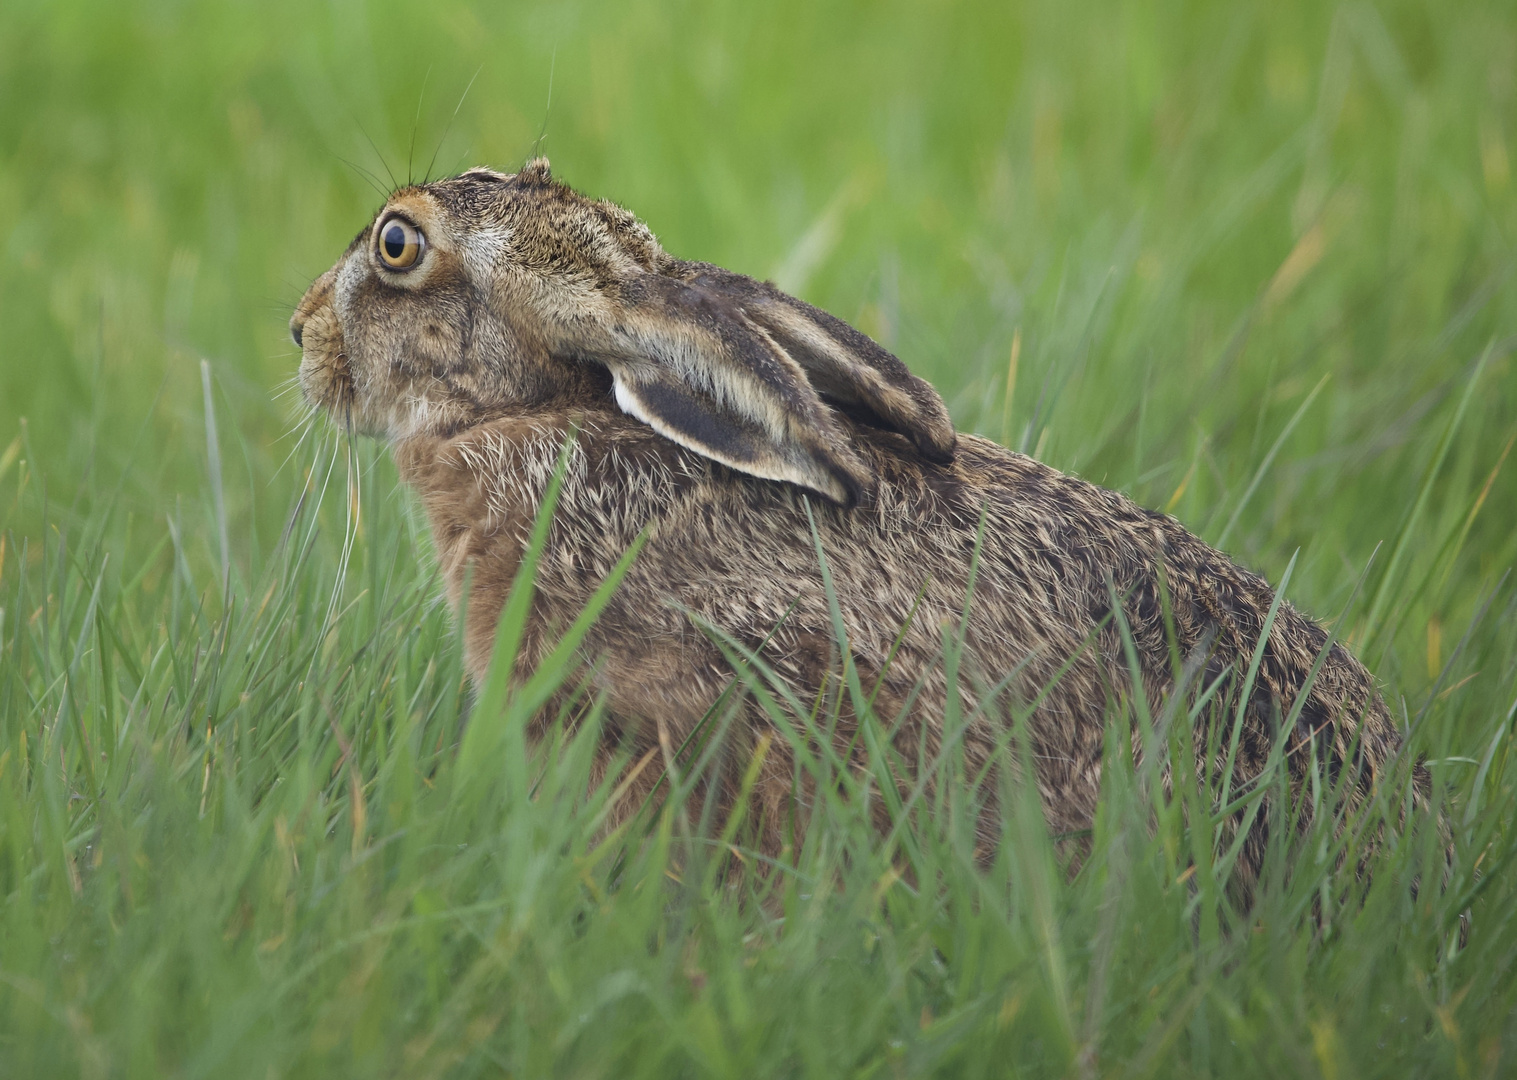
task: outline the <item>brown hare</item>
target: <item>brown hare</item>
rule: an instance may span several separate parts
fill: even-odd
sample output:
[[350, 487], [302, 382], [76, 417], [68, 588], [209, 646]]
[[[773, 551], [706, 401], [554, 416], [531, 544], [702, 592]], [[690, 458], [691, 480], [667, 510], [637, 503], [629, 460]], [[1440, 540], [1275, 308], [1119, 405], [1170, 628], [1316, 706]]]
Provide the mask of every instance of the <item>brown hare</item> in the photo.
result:
[[[949, 688], [941, 662], [945, 621], [963, 618], [962, 751], [973, 772], [1004, 745], [1009, 714], [1023, 706], [1038, 793], [1054, 834], [1087, 830], [1097, 805], [1106, 717], [1134, 683], [1120, 620], [1129, 628], [1144, 695], [1156, 714], [1176, 682], [1176, 654], [1196, 673], [1185, 694], [1222, 679], [1216, 702], [1237, 701], [1275, 597], [1270, 586], [1162, 515], [977, 436], [957, 434], [939, 394], [863, 333], [761, 281], [669, 255], [629, 211], [573, 192], [538, 159], [510, 176], [485, 169], [399, 190], [304, 297], [291, 321], [305, 397], [350, 429], [384, 439], [427, 512], [452, 601], [466, 600], [466, 667], [477, 682], [488, 665], [498, 618], [562, 447], [576, 433], [522, 643], [521, 671], [531, 670], [641, 532], [647, 542], [582, 648], [605, 704], [604, 760], [682, 744], [734, 676], [718, 640], [753, 650], [806, 701], [836, 690], [841, 665], [815, 539], [827, 557], [854, 667], [907, 763], [939, 747]], [[1397, 754], [1401, 738], [1367, 670], [1311, 619], [1280, 603], [1234, 747], [1232, 707], [1205, 711], [1192, 736], [1197, 762], [1216, 776], [1233, 757], [1233, 791], [1281, 755], [1296, 786], [1314, 761], [1361, 804]], [[748, 811], [761, 850], [777, 852], [796, 798], [792, 761], [776, 750], [761, 769]], [[728, 729], [732, 777], [771, 721], [750, 702]], [[844, 694], [833, 729], [839, 753], [862, 757], [854, 712]], [[1244, 884], [1256, 875], [1263, 848], [1263, 815], [1248, 836], [1236, 872]], [[981, 852], [1000, 836], [988, 792]], [[629, 803], [650, 789], [655, 767], [634, 784]], [[976, 698], [1012, 676], [997, 700]], [[730, 800], [731, 776], [713, 790]]]

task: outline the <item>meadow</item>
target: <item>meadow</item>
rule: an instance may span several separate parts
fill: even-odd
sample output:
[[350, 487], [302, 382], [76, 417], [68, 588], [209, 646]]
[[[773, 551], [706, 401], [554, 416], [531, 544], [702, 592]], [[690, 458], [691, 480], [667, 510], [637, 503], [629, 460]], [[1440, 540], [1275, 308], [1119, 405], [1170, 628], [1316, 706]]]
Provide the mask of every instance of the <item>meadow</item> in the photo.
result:
[[[13, 1], [0, 7], [0, 1077], [651, 1076], [1504, 1076], [1517, 1070], [1517, 474], [1517, 11], [1493, 0], [1179, 2], [612, 3]], [[1209, 792], [1132, 764], [1127, 717], [1113, 717], [1102, 810], [1076, 874], [1026, 791], [1009, 789], [1001, 853], [982, 866], [965, 841], [969, 808], [952, 794], [902, 807], [888, 843], [851, 798], [822, 800], [783, 866], [740, 876], [741, 839], [682, 813], [680, 776], [626, 830], [602, 828], [610, 792], [585, 785], [594, 716], [529, 752], [521, 740], [533, 696], [488, 695], [468, 724], [459, 646], [421, 515], [380, 446], [300, 419], [289, 311], [398, 182], [481, 164], [513, 170], [538, 148], [572, 185], [636, 210], [671, 252], [764, 277], [864, 328], [942, 390], [957, 423], [1172, 514], [1323, 619], [1375, 672], [1416, 756], [1426, 759], [1453, 850], [1404, 806], [1404, 776], [1345, 831], [1331, 828], [1332, 792], [1314, 788], [1318, 823], [1300, 837], [1275, 829], [1261, 887], [1247, 906], [1228, 890], [1228, 851]], [[1376, 829], [1387, 835], [1362, 880], [1345, 868]], [[577, 675], [567, 664], [538, 672], [539, 688]], [[750, 670], [738, 689], [772, 691]]]

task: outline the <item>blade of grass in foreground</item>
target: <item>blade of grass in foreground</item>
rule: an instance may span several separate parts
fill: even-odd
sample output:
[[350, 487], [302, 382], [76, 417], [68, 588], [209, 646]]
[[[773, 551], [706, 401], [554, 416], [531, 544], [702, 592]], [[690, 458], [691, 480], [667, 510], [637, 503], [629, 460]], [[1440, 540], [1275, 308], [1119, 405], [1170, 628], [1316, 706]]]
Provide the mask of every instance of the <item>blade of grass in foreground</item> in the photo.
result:
[[528, 789], [524, 740], [502, 723], [509, 689], [534, 592], [536, 568], [547, 541], [553, 517], [571, 459], [576, 437], [571, 434], [564, 444], [552, 474], [544, 490], [529, 540], [499, 616], [487, 673], [475, 704], [475, 722], [469, 723], [460, 746], [455, 775], [461, 785], [471, 785], [491, 761], [504, 770], [513, 791], [523, 794]]
[[531, 674], [524, 677], [515, 693], [509, 692], [535, 586], [535, 574], [549, 536], [553, 517], [572, 458], [576, 437], [567, 440], [540, 503], [533, 529], [497, 623], [497, 634], [483, 686], [460, 747], [454, 780], [464, 789], [494, 775], [492, 764], [503, 771], [511, 797], [521, 801], [529, 797], [527, 726], [579, 668], [578, 653], [583, 640], [607, 605], [645, 543], [647, 534], [639, 534], [604, 579], [590, 595], [578, 615]]

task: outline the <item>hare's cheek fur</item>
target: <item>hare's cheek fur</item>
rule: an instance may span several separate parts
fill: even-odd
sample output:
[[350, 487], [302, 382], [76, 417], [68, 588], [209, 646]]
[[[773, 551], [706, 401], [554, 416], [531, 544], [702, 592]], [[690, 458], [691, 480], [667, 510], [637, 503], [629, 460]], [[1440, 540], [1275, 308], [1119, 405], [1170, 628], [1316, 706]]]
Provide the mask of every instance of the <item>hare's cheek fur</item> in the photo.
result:
[[393, 441], [424, 434], [457, 430], [475, 422], [498, 403], [502, 362], [501, 334], [457, 262], [450, 255], [431, 254], [441, 265], [431, 267], [425, 290], [398, 289], [378, 275], [371, 273], [344, 296], [339, 289], [338, 308], [348, 332], [356, 394], [369, 431]]
[[503, 337], [480, 301], [459, 260], [449, 252], [431, 251], [423, 288], [402, 287], [369, 265], [368, 250], [358, 246], [310, 288], [291, 322], [303, 345], [299, 380], [308, 401], [351, 430], [395, 441], [427, 432], [456, 430], [478, 420], [487, 406], [494, 404]]

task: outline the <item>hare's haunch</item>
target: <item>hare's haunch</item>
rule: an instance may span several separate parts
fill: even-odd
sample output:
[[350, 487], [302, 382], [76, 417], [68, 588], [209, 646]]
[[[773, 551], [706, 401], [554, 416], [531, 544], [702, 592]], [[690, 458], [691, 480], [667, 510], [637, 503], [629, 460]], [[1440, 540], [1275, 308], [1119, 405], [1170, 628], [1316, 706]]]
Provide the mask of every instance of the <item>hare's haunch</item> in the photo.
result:
[[[1012, 710], [1036, 702], [1028, 729], [1033, 770], [1051, 828], [1061, 834], [1089, 827], [1098, 795], [1106, 716], [1134, 686], [1119, 623], [1130, 628], [1145, 695], [1157, 711], [1175, 681], [1177, 652], [1196, 673], [1186, 692], [1224, 680], [1192, 738], [1198, 762], [1214, 776], [1225, 768], [1231, 734], [1209, 717], [1231, 715], [1274, 598], [1271, 587], [1164, 516], [978, 437], [956, 434], [940, 396], [891, 354], [847, 324], [772, 287], [715, 266], [673, 259], [631, 213], [558, 184], [540, 159], [510, 176], [483, 169], [399, 191], [303, 298], [291, 323], [306, 397], [348, 427], [385, 439], [426, 508], [454, 602], [468, 580], [466, 665], [477, 680], [488, 663], [498, 617], [562, 446], [575, 435], [561, 498], [538, 573], [520, 661], [525, 672], [540, 660], [639, 533], [647, 543], [582, 648], [608, 706], [605, 754], [681, 743], [733, 678], [716, 636], [756, 650], [808, 702], [837, 687], [837, 646], [811, 525], [829, 562], [854, 664], [906, 762], [937, 751], [948, 692], [941, 661], [945, 621], [962, 619], [979, 551], [956, 692], [974, 719], [962, 737], [971, 776], [998, 751]], [[1294, 781], [1316, 761], [1360, 803], [1385, 771], [1401, 740], [1367, 670], [1314, 622], [1282, 602], [1266, 643], [1234, 757], [1235, 786], [1258, 774], [1279, 742]], [[798, 793], [783, 754], [770, 754], [748, 812], [762, 847], [776, 850]], [[740, 757], [770, 723], [750, 704], [728, 730]], [[846, 695], [834, 730], [839, 750], [861, 753]], [[1258, 870], [1263, 826], [1244, 845], [1243, 878]], [[990, 784], [984, 840], [999, 836]]]

